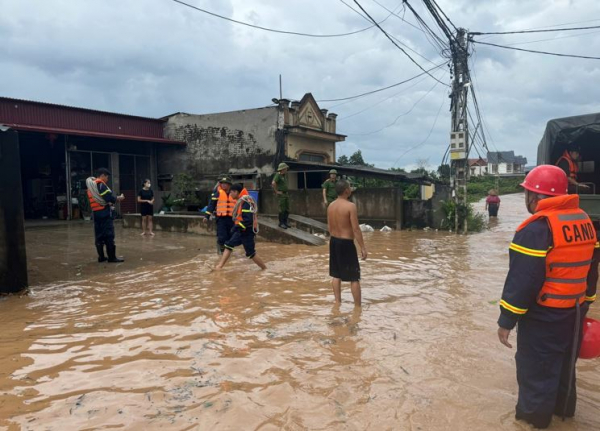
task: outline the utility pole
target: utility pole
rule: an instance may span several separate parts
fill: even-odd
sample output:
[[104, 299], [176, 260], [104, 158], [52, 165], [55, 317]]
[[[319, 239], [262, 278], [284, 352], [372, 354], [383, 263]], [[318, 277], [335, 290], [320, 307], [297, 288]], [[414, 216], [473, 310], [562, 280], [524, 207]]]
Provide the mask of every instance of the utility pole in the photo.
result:
[[468, 44], [467, 31], [459, 27], [456, 36], [450, 39], [450, 44], [452, 59], [451, 111], [450, 153], [451, 165], [451, 180], [452, 190], [455, 206], [455, 232], [458, 234], [460, 221], [459, 212], [465, 211], [463, 225], [463, 233], [467, 233], [467, 216], [466, 212], [468, 207], [467, 194], [467, 184], [470, 172], [468, 164], [469, 146], [469, 133], [467, 117], [467, 100], [470, 83], [468, 64]]

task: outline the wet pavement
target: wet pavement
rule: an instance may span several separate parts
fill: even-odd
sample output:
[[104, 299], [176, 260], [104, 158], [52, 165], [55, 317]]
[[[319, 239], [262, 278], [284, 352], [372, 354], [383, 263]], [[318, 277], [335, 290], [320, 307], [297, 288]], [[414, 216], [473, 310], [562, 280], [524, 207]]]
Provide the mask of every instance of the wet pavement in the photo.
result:
[[[238, 251], [222, 273], [212, 273], [214, 241], [199, 236], [160, 233], [154, 238], [141, 238], [135, 231], [118, 229], [117, 243], [128, 262], [114, 266], [95, 264], [89, 226], [26, 232], [31, 265], [32, 295], [0, 298], [0, 428], [30, 430], [121, 429], [204, 430], [530, 430], [528, 426], [513, 420], [517, 389], [513, 351], [500, 345], [496, 336], [497, 303], [509, 263], [507, 248], [515, 228], [526, 216], [522, 196], [504, 196], [499, 219], [487, 232], [466, 237], [431, 231], [376, 232], [365, 235], [370, 258], [363, 266], [363, 309], [354, 309], [349, 289], [345, 285], [341, 307], [334, 307], [328, 276], [327, 248], [259, 243], [258, 250], [270, 268], [262, 273]], [[553, 421], [554, 430], [600, 430], [600, 360], [578, 362], [579, 408], [575, 420]], [[590, 316], [600, 317], [597, 306]]]

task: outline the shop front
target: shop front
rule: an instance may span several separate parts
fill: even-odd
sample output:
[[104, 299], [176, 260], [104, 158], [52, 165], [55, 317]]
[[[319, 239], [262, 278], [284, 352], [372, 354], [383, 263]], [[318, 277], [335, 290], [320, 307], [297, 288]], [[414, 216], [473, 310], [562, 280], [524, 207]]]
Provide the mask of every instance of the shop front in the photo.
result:
[[157, 147], [164, 145], [186, 145], [163, 137], [164, 120], [118, 114], [58, 105], [7, 98], [0, 98], [0, 124], [3, 128], [16, 131], [19, 141], [22, 193], [24, 204], [24, 215], [26, 219], [52, 219], [75, 220], [91, 217], [87, 194], [86, 179], [94, 175], [99, 168], [108, 168], [112, 174], [109, 185], [116, 194], [124, 193], [126, 199], [117, 205], [118, 214], [138, 212], [137, 195], [145, 179], [150, 179], [153, 184], [157, 184], [157, 164], [156, 159]]

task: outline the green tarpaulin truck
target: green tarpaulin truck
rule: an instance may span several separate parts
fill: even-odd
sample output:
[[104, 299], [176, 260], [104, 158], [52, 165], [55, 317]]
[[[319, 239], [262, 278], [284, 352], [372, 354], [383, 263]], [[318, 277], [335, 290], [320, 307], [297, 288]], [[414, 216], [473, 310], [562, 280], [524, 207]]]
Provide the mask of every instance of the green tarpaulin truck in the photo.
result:
[[590, 186], [589, 190], [579, 192], [581, 208], [586, 211], [593, 221], [600, 222], [600, 194], [596, 194], [600, 191], [600, 113], [553, 119], [548, 122], [543, 136], [538, 147], [537, 164], [555, 164], [570, 144], [580, 146], [580, 155], [578, 181]]

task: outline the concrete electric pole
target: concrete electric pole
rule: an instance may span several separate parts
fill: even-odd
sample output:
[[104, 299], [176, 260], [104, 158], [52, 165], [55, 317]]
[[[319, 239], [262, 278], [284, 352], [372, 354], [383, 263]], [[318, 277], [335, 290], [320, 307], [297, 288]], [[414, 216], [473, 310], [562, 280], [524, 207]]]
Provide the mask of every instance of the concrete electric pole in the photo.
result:
[[461, 212], [464, 217], [462, 231], [466, 234], [468, 229], [467, 220], [468, 203], [467, 198], [467, 183], [469, 178], [470, 170], [468, 165], [469, 145], [470, 147], [467, 108], [467, 102], [468, 92], [471, 85], [468, 67], [468, 45], [467, 30], [459, 28], [455, 37], [450, 39], [452, 62], [451, 109], [450, 155], [451, 165], [451, 180], [452, 190], [455, 206], [455, 232], [458, 233], [460, 224]]

